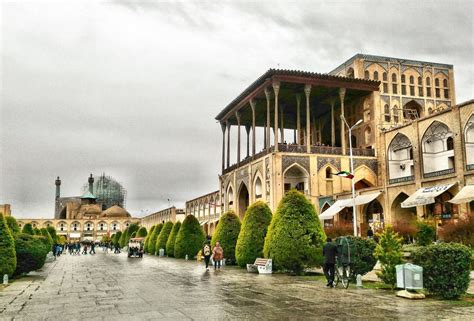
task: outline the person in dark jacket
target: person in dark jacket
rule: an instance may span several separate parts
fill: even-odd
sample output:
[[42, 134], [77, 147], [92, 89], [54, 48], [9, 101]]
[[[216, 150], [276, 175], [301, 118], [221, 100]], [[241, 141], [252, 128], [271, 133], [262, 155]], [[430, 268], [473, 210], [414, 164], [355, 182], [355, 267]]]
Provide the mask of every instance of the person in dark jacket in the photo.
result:
[[207, 240], [204, 245], [202, 251], [202, 255], [203, 253], [205, 263], [206, 271], [209, 271], [209, 266], [210, 258], [212, 253], [210, 241], [208, 240]]
[[332, 239], [328, 237], [326, 243], [323, 247], [324, 264], [323, 269], [325, 275], [328, 282], [326, 286], [329, 287], [333, 287], [333, 284], [335, 272], [335, 267], [337, 251], [337, 247], [333, 242], [332, 244]]

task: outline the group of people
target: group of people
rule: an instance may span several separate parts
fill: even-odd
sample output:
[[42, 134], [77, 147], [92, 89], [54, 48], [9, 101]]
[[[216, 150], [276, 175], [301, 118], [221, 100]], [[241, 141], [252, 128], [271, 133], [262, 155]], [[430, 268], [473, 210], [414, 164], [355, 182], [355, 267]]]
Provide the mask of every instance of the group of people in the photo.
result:
[[217, 241], [213, 249], [211, 246], [210, 238], [208, 237], [205, 242], [202, 249], [202, 255], [204, 256], [205, 268], [206, 266], [206, 271], [209, 271], [209, 266], [211, 259], [211, 257], [214, 264], [214, 270], [220, 269], [221, 265], [221, 262], [224, 256], [224, 252], [222, 247], [221, 246], [219, 241]]
[[95, 250], [96, 244], [93, 242], [87, 243], [89, 242], [83, 242], [82, 245], [79, 241], [75, 243], [69, 243], [65, 244], [65, 249], [67, 249], [68, 250], [70, 255], [77, 255], [84, 254], [82, 255], [92, 254], [90, 255], [96, 254]]

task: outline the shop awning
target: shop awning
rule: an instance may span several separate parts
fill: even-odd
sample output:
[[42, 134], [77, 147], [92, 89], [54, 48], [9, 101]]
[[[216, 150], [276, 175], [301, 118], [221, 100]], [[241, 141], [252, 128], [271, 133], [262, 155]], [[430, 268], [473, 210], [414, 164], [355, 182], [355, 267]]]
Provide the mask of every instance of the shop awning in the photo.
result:
[[455, 197], [448, 202], [456, 204], [466, 203], [470, 202], [474, 200], [474, 185], [468, 185], [463, 187]]
[[449, 184], [447, 185], [441, 185], [429, 187], [419, 188], [415, 193], [408, 197], [405, 201], [401, 203], [401, 208], [406, 208], [431, 204], [435, 202], [434, 198], [451, 188], [455, 184]]
[[376, 199], [381, 193], [382, 192], [374, 192], [376, 193], [365, 194], [356, 196], [355, 201], [356, 205], [361, 205], [369, 203]]
[[[353, 206], [353, 198], [338, 200], [330, 207], [319, 216], [319, 219], [331, 219], [344, 208]], [[378, 197], [382, 192], [376, 192], [368, 194], [361, 195], [355, 196], [355, 205], [361, 205], [369, 203]]]
[[199, 224], [202, 226], [209, 222], [210, 221], [203, 221]]
[[346, 199], [338, 200], [319, 216], [319, 220], [331, 219], [345, 207], [351, 205], [353, 200], [351, 197], [350, 199]]

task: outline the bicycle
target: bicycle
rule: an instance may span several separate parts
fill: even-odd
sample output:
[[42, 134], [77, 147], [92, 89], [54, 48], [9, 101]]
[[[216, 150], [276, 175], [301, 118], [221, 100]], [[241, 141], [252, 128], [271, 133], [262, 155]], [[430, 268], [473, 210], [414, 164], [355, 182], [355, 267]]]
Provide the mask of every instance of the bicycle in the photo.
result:
[[349, 264], [342, 264], [338, 263], [335, 268], [335, 279], [334, 283], [336, 288], [340, 281], [342, 285], [346, 290], [348, 288], [350, 281], [350, 276], [351, 272]]

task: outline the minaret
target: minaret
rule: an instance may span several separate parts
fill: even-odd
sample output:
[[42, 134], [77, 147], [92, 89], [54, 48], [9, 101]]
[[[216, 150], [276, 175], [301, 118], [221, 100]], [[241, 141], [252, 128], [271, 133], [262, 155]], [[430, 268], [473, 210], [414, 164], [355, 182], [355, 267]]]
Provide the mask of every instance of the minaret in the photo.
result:
[[92, 195], [93, 193], [93, 186], [94, 180], [93, 175], [91, 172], [89, 179], [88, 177], [89, 189], [89, 191]]
[[60, 200], [59, 202], [60, 196], [60, 189], [61, 181], [59, 175], [55, 181], [56, 190], [55, 197], [55, 218], [59, 218], [60, 212]]

